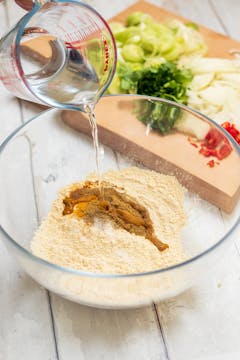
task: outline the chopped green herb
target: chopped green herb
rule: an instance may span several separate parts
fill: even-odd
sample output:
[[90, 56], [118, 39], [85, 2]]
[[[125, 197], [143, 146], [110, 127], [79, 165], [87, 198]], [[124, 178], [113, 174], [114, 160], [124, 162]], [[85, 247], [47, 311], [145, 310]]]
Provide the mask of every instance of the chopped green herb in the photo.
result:
[[[125, 65], [120, 65], [118, 68], [118, 75], [120, 79], [120, 90], [128, 93], [132, 93], [162, 98], [185, 104], [187, 101], [187, 88], [192, 78], [191, 72], [186, 69], [179, 69], [173, 62], [166, 62], [157, 66], [135, 71]], [[136, 113], [139, 120], [146, 124], [150, 124], [151, 128], [159, 131], [160, 133], [165, 134], [169, 132], [173, 127], [180, 114], [180, 108], [157, 102], [150, 102], [146, 109], [137, 109]]]
[[186, 25], [185, 26], [192, 28], [197, 31], [199, 31], [199, 27], [198, 24], [197, 24], [193, 22], [189, 22], [184, 24]]

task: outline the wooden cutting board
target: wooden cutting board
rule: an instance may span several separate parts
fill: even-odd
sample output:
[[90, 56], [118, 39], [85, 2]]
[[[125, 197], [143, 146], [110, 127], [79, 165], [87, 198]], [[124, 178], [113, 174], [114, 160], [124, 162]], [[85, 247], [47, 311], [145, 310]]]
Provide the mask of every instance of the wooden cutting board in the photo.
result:
[[[240, 163], [239, 156], [235, 150], [225, 159], [219, 162], [220, 164], [211, 169], [207, 164], [209, 159], [199, 154], [198, 150], [189, 143], [186, 135], [178, 133], [162, 136], [153, 131], [146, 135], [146, 126], [136, 118], [135, 112], [139, 99], [137, 96], [131, 98], [122, 96], [118, 101], [109, 96], [101, 98], [95, 110], [98, 127], [99, 141], [117, 151], [126, 155], [130, 158], [136, 160], [150, 169], [167, 174], [175, 175], [181, 183], [191, 191], [227, 212], [231, 212], [236, 204], [240, 193]], [[74, 111], [62, 111], [62, 119], [66, 125], [76, 130], [89, 135], [91, 134], [89, 123], [86, 114]]]
[[[221, 208], [228, 213], [232, 211], [236, 204], [240, 193], [240, 163], [237, 152], [233, 151], [230, 156], [222, 161], [220, 165], [212, 168], [206, 165], [209, 159], [199, 154], [197, 149], [190, 145], [186, 135], [177, 133], [169, 135], [163, 137], [156, 132], [152, 132], [146, 137], [146, 128], [133, 114], [133, 105], [124, 100], [120, 101], [117, 107], [111, 98], [102, 98], [96, 108], [96, 114], [99, 131], [99, 140], [110, 147], [139, 161], [150, 169], [165, 173], [171, 173], [178, 177], [181, 183], [189, 189], [215, 205]], [[240, 48], [240, 43], [223, 35], [217, 33], [200, 25], [199, 27], [201, 32], [204, 36], [208, 46], [209, 50], [208, 56], [215, 57], [223, 57], [227, 58], [231, 57], [229, 50], [235, 48]], [[124, 23], [127, 16], [135, 11], [141, 11], [151, 15], [157, 20], [163, 21], [172, 18], [177, 18], [183, 21], [190, 21], [144, 1], [139, 1], [114, 17], [110, 21], [116, 21]], [[69, 126], [77, 130], [90, 135], [90, 129], [87, 120], [83, 114], [77, 112], [67, 111], [63, 111], [62, 116], [64, 122]], [[117, 111], [120, 106], [122, 111]], [[107, 110], [108, 116], [105, 116]]]

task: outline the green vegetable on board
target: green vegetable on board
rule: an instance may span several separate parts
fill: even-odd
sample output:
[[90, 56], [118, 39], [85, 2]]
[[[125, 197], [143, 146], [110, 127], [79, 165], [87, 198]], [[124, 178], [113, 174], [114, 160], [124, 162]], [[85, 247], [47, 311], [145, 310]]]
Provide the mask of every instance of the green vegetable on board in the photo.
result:
[[[181, 70], [173, 63], [167, 62], [162, 64], [157, 68], [144, 69], [138, 76], [137, 85], [137, 93], [140, 94], [163, 98], [180, 103], [186, 104], [187, 100], [187, 87], [192, 78], [191, 72], [187, 69]], [[148, 104], [148, 112], [139, 112], [138, 119], [155, 130], [157, 130], [162, 134], [168, 133], [173, 127], [181, 113], [179, 108], [164, 103], [154, 102]]]
[[[184, 24], [184, 23], [174, 19], [164, 23], [158, 22], [149, 15], [139, 12], [134, 12], [127, 17], [125, 26], [119, 23], [114, 23], [110, 24], [112, 30], [117, 44], [118, 56], [118, 60], [116, 73], [112, 82], [108, 89], [108, 93], [112, 94], [121, 93], [125, 93], [140, 94], [163, 98], [185, 104], [187, 103], [187, 89], [192, 79], [192, 75], [190, 70], [183, 68], [179, 69], [176, 63], [182, 56], [189, 55], [202, 55], [206, 53], [207, 49], [206, 45], [195, 24], [191, 23]], [[139, 108], [137, 113], [140, 120], [146, 124], [150, 124], [151, 128], [158, 130], [163, 134], [169, 132], [172, 128], [180, 115], [180, 110], [171, 106], [164, 104], [155, 103], [148, 106], [148, 110], [140, 113]]]
[[[180, 103], [186, 104], [187, 100], [187, 88], [192, 79], [192, 73], [187, 69], [178, 69], [177, 65], [171, 62], [165, 62], [156, 67], [144, 68], [141, 70], [135, 71], [125, 65], [119, 65], [118, 72], [119, 78], [118, 76], [112, 86], [116, 86], [120, 89], [121, 93], [129, 93], [153, 96], [171, 100]], [[166, 104], [156, 102], [154, 103], [149, 103], [147, 110], [140, 111], [140, 108], [136, 111], [138, 119], [146, 124], [150, 124], [151, 128], [159, 131], [163, 134], [168, 133], [173, 127], [180, 114], [180, 110], [176, 107], [170, 106]], [[117, 86], [116, 81], [118, 81]]]
[[[205, 55], [207, 51], [207, 48], [203, 38], [199, 32], [197, 24], [190, 22], [185, 24], [179, 20], [173, 19], [163, 23], [155, 20], [149, 15], [139, 12], [134, 12], [127, 17], [125, 27], [123, 24], [116, 22], [110, 23], [118, 48], [120, 54], [123, 47], [130, 44], [134, 44], [140, 49], [134, 48], [133, 53], [137, 51], [143, 51], [145, 61], [152, 57], [159, 56], [171, 61], [177, 61], [181, 57], [187, 55]], [[139, 62], [136, 57], [136, 62]]]

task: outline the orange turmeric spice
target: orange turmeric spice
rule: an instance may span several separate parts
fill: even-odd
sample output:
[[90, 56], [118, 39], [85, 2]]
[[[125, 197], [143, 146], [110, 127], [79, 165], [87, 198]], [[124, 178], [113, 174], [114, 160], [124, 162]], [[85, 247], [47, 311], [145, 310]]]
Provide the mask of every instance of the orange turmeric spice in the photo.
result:
[[158, 239], [154, 232], [153, 225], [148, 212], [145, 207], [137, 203], [134, 199], [123, 193], [118, 191], [109, 184], [105, 183], [101, 185], [104, 187], [101, 195], [98, 186], [98, 182], [85, 182], [83, 187], [72, 190], [69, 195], [63, 201], [64, 207], [63, 216], [72, 214], [83, 219], [91, 224], [95, 218], [112, 221], [116, 226], [124, 229], [131, 233], [142, 236], [149, 240], [161, 251], [166, 250], [169, 246]]

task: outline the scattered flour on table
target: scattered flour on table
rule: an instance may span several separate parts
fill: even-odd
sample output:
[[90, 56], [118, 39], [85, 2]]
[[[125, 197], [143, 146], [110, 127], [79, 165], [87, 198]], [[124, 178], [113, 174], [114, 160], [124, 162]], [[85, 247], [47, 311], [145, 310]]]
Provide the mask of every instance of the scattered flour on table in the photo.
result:
[[[175, 177], [161, 174], [155, 172], [134, 167], [130, 167], [119, 171], [109, 171], [103, 175], [103, 180], [115, 186], [118, 191], [126, 193], [147, 209], [153, 224], [156, 236], [163, 242], [168, 244], [169, 248], [161, 252], [145, 237], [133, 234], [123, 229], [114, 227], [112, 223], [96, 219], [92, 225], [86, 223], [83, 218], [78, 218], [72, 215], [62, 216], [63, 207], [63, 199], [77, 186], [81, 187], [83, 183], [72, 184], [60, 190], [58, 199], [53, 202], [50, 212], [37, 231], [31, 243], [32, 253], [52, 263], [78, 270], [106, 273], [125, 274], [152, 271], [178, 263], [185, 259], [180, 240], [180, 232], [186, 221], [186, 217], [184, 209], [184, 190]], [[86, 179], [92, 181], [97, 180], [96, 175], [91, 175]]]

